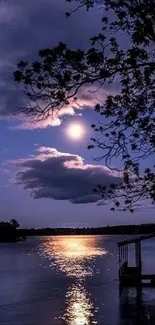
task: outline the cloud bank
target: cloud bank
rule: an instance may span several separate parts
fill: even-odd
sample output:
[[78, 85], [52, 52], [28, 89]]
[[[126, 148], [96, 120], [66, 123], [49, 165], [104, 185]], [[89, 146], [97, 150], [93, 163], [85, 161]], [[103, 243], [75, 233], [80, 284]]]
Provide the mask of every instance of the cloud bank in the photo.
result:
[[[89, 43], [89, 38], [95, 35], [101, 26], [100, 18], [102, 14], [100, 10], [93, 10], [87, 13], [85, 9], [79, 11], [67, 20], [65, 14], [73, 5], [63, 0], [36, 0], [30, 1], [13, 0], [0, 1], [0, 83], [0, 118], [8, 118], [14, 115], [18, 107], [28, 105], [22, 93], [22, 89], [18, 88], [11, 78], [13, 72], [16, 68], [16, 63], [20, 60], [36, 60], [38, 50], [45, 47], [53, 47], [60, 41], [65, 43], [72, 48], [87, 48]], [[48, 126], [53, 126], [61, 124], [63, 116], [67, 114], [74, 114], [81, 108], [94, 106], [94, 96], [89, 93], [86, 97], [86, 88], [84, 92], [80, 97], [79, 105], [73, 104], [66, 108], [60, 113], [56, 113], [54, 117], [41, 122], [33, 123], [31, 119], [26, 119], [20, 114], [15, 116], [15, 121], [18, 120], [19, 124], [13, 124], [14, 128], [34, 129], [35, 128], [44, 128]]]
[[75, 204], [98, 202], [101, 198], [100, 193], [93, 192], [93, 189], [99, 184], [107, 186], [120, 182], [120, 178], [118, 174], [113, 172], [105, 166], [92, 164], [87, 164], [81, 156], [73, 154], [60, 152], [53, 148], [43, 147], [38, 148], [35, 156], [26, 159], [22, 159], [11, 162], [18, 169], [15, 175], [15, 184], [22, 186], [25, 190], [29, 190], [32, 196], [36, 199], [47, 198], [57, 200], [65, 200]]

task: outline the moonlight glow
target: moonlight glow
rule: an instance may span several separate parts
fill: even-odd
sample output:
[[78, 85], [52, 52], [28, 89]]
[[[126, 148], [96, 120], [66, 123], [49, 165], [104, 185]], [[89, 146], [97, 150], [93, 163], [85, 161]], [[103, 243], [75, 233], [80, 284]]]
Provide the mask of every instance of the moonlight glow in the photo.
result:
[[84, 127], [80, 124], [70, 124], [67, 129], [67, 133], [69, 137], [76, 140], [81, 139], [84, 135]]

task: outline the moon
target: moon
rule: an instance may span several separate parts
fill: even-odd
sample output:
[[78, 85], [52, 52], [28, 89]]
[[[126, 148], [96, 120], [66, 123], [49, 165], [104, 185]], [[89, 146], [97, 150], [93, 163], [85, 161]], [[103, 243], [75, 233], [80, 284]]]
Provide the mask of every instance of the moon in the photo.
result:
[[74, 140], [78, 140], [82, 138], [83, 138], [85, 131], [84, 133], [84, 128], [82, 124], [78, 123], [74, 123], [70, 124], [67, 128], [67, 133], [70, 138]]

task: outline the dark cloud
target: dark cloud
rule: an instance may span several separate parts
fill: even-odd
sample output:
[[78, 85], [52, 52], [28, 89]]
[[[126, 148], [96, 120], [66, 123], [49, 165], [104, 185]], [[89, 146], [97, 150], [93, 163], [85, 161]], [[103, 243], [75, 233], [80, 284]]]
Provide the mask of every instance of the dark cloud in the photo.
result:
[[65, 153], [59, 152], [55, 149], [43, 147], [40, 147], [36, 156], [27, 159], [14, 161], [13, 164], [19, 169], [15, 175], [15, 183], [22, 186], [26, 190], [30, 190], [31, 194], [35, 199], [44, 198], [51, 198], [57, 200], [66, 200], [76, 204], [82, 203], [97, 202], [100, 200], [100, 193], [93, 192], [93, 189], [99, 184], [105, 185], [108, 187], [110, 184], [119, 182], [120, 178], [117, 174], [113, 172], [106, 167], [101, 165], [87, 164], [82, 157], [74, 154]]
[[[100, 28], [100, 24], [101, 11], [97, 10], [92, 10], [91, 12], [87, 13], [85, 9], [81, 10], [67, 20], [65, 13], [72, 5], [63, 0], [35, 0], [31, 1], [11, 0], [4, 1], [0, 0], [0, 116], [3, 117], [12, 115], [16, 110], [17, 106], [22, 105], [24, 100], [20, 89], [16, 87], [11, 78], [12, 73], [15, 69], [16, 63], [19, 60], [36, 59], [37, 52], [41, 48], [55, 46], [60, 41], [64, 42], [73, 48], [77, 48], [79, 47], [86, 48], [88, 45], [88, 41], [91, 36], [95, 35]], [[47, 125], [52, 125], [51, 121], [47, 121]], [[28, 124], [22, 126], [28, 128]], [[41, 127], [40, 123], [37, 127]], [[58, 122], [52, 124], [59, 124]], [[19, 118], [21, 121], [21, 116]]]

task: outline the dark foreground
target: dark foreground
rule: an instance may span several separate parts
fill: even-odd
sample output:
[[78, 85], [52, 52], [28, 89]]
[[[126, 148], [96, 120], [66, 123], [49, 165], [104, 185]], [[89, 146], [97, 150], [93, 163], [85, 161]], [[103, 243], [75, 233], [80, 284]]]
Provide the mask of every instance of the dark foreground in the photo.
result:
[[[124, 289], [119, 297], [118, 272], [118, 255], [116, 242], [122, 239], [117, 236], [113, 237], [103, 236], [62, 236], [60, 237], [53, 237], [31, 238], [24, 242], [20, 242], [12, 244], [0, 244], [0, 323], [4, 325], [86, 325], [96, 324], [103, 325], [124, 325], [155, 324], [155, 289], [145, 287], [141, 292], [137, 292], [135, 288]], [[155, 246], [155, 240], [153, 239], [143, 244], [143, 257], [145, 272], [150, 273], [155, 272], [154, 250]]]

